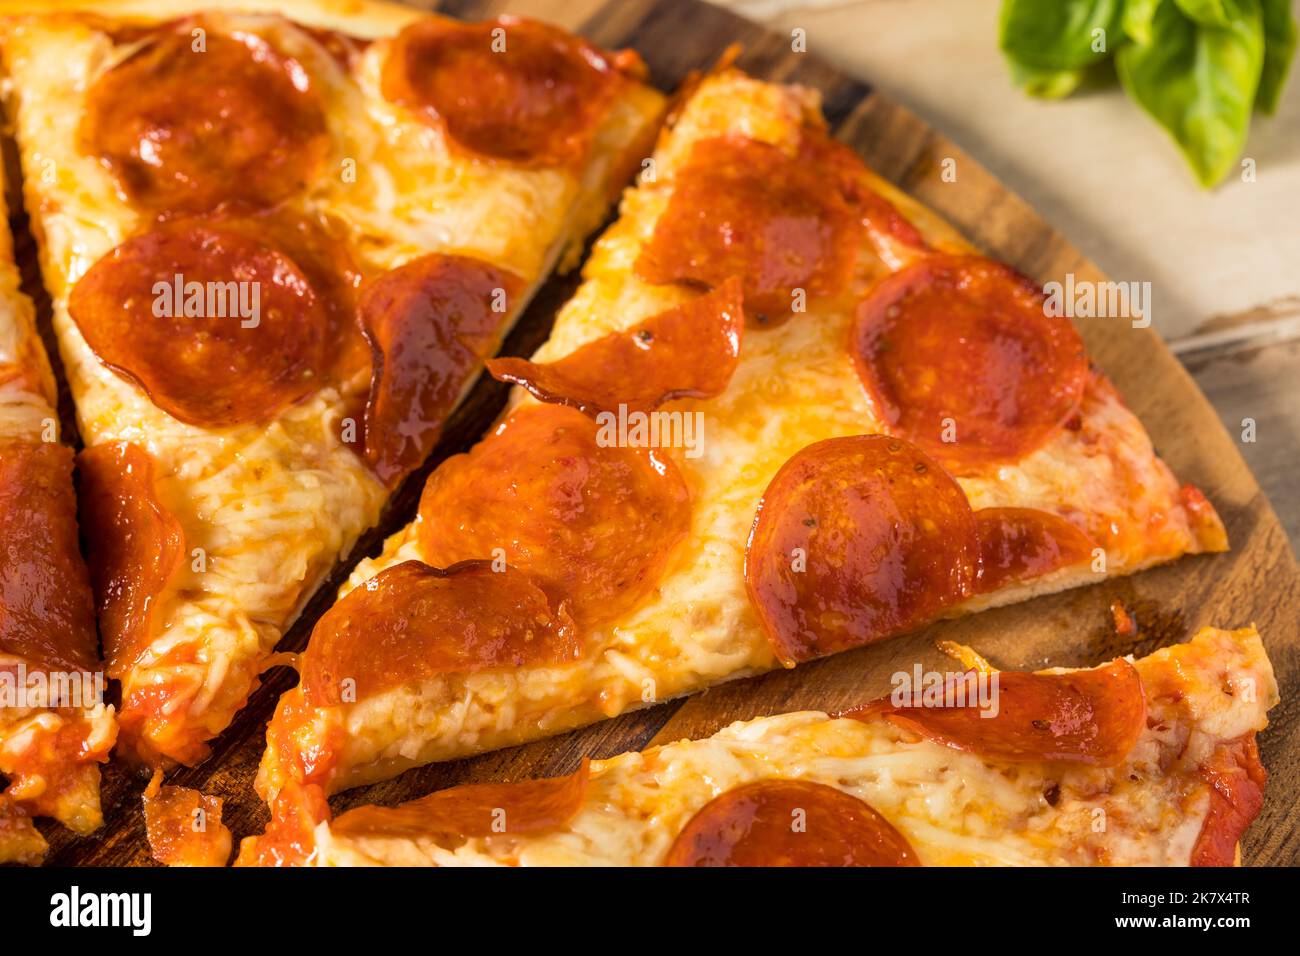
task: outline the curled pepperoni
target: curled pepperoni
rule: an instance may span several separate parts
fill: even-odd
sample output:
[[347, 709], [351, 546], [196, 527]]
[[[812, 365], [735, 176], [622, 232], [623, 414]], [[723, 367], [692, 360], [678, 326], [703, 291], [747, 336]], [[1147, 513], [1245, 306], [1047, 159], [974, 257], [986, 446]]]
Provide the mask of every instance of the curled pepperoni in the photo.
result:
[[109, 676], [120, 679], [152, 641], [151, 617], [159, 597], [181, 566], [185, 556], [184, 532], [177, 520], [160, 501], [155, 486], [155, 464], [149, 453], [140, 446], [126, 441], [87, 448], [79, 455], [81, 515], [89, 548], [89, 562]]
[[226, 866], [232, 846], [232, 834], [221, 822], [223, 801], [220, 797], [208, 796], [195, 789], [161, 785], [162, 771], [157, 771], [143, 794], [146, 834], [152, 858], [165, 866], [208, 867]]
[[860, 157], [849, 147], [817, 132], [807, 131], [801, 152], [808, 162], [817, 163], [836, 175], [842, 191], [874, 238], [882, 237], [917, 251], [926, 251], [928, 247], [921, 233], [890, 201], [872, 188], [869, 172]]
[[521, 293], [525, 282], [521, 278], [473, 258], [435, 254], [418, 258], [384, 275], [365, 290], [359, 304], [362, 328], [370, 344], [373, 358], [372, 384], [365, 415], [365, 456], [375, 473], [391, 487], [420, 465], [432, 450], [447, 417], [482, 360], [494, 350], [516, 296]]
[[991, 508], [975, 511], [975, 517], [980, 543], [980, 569], [976, 593], [991, 593], [1007, 586], [1043, 576], [1059, 569], [1082, 563], [1090, 559], [1094, 546], [1088, 536], [1069, 521], [1049, 512], [1026, 508]]
[[754, 324], [770, 326], [789, 317], [799, 289], [810, 298], [835, 296], [846, 287], [855, 258], [858, 214], [837, 184], [834, 172], [805, 157], [788, 155], [776, 146], [739, 136], [725, 136], [696, 142], [685, 166], [676, 173], [672, 197], [635, 265], [636, 274], [652, 284], [687, 283], [716, 288], [733, 275], [743, 278], [746, 313]]
[[370, 375], [372, 364], [371, 351], [358, 320], [359, 290], [367, 277], [352, 256], [344, 235], [346, 227], [337, 221], [322, 215], [304, 216], [285, 210], [273, 210], [249, 216], [222, 220], [223, 227], [270, 244], [290, 258], [306, 277], [329, 313], [330, 325], [327, 337], [326, 359], [331, 381], [345, 382], [358, 372]]
[[59, 443], [0, 443], [0, 526], [4, 527], [0, 547], [0, 653], [14, 654], [31, 662], [70, 671], [93, 671], [99, 666], [93, 604], [87, 572], [81, 556], [72, 480], [73, 452]]
[[1263, 807], [1263, 794], [1268, 774], [1260, 762], [1255, 732], [1232, 741], [1219, 744], [1201, 769], [1201, 774], [1210, 787], [1210, 802], [1208, 812], [1192, 852], [1191, 866], [1233, 866], [1236, 861], [1236, 851], [1241, 838]]
[[622, 332], [611, 333], [584, 346], [554, 363], [540, 364], [519, 358], [488, 359], [487, 368], [496, 379], [520, 384], [541, 401], [568, 405], [594, 417], [603, 411], [616, 411], [621, 404], [631, 411], [651, 411], [666, 402], [682, 398], [708, 398], [720, 394], [727, 385], [737, 365], [744, 319], [738, 280], [732, 279], [715, 291], [658, 314]]
[[329, 141], [325, 113], [307, 69], [250, 32], [226, 35], [208, 30], [200, 50], [192, 32], [201, 21], [188, 20], [148, 38], [136, 52], [104, 73], [91, 88], [80, 134], [84, 151], [100, 158], [114, 174], [123, 197], [146, 209], [169, 214], [207, 212], [225, 204], [266, 208], [301, 191], [327, 155]]
[[641, 449], [618, 447], [589, 417], [560, 405], [531, 405], [518, 409], [496, 431], [467, 454], [448, 459], [430, 477], [420, 501], [418, 535], [425, 560], [436, 565], [498, 557], [531, 575], [556, 603], [565, 602], [581, 627], [614, 619], [637, 604], [657, 584], [675, 546], [686, 537], [690, 526], [689, 492], [674, 462]]
[[974, 517], [962, 489], [937, 464], [903, 440], [884, 436], [857, 436], [825, 440], [804, 448], [782, 467], [763, 494], [746, 550], [745, 577], [750, 600], [778, 658], [787, 665], [880, 640], [927, 623], [945, 608], [970, 594], [976, 578], [979, 545]]
[[663, 865], [674, 867], [875, 867], [920, 866], [919, 860], [906, 838], [865, 801], [830, 786], [809, 781], [776, 779], [759, 781], [727, 791], [709, 802], [687, 823], [670, 848]]
[[180, 421], [209, 427], [222, 427], [267, 420], [287, 405], [319, 389], [335, 365], [343, 334], [333, 306], [286, 250], [252, 233], [250, 224], [177, 221], [126, 241], [96, 262], [72, 290], [68, 308], [88, 344], [104, 364], [139, 384], [159, 407]]
[[457, 145], [481, 156], [536, 167], [565, 166], [581, 162], [622, 79], [622, 70], [638, 76], [645, 70], [634, 53], [609, 57], [582, 40], [550, 25], [507, 15], [492, 21], [471, 24], [431, 18], [409, 24], [395, 39], [382, 72], [382, 92], [388, 100], [416, 111], [431, 123], [442, 126]]
[[355, 690], [355, 700], [407, 683], [444, 674], [561, 663], [577, 659], [581, 651], [579, 636], [565, 608], [553, 611], [545, 593], [524, 573], [511, 567], [497, 572], [488, 561], [463, 562], [444, 570], [409, 560], [385, 570], [346, 595], [318, 621], [302, 663], [302, 686], [306, 700], [313, 706], [331, 706], [344, 702], [346, 689]]
[[1016, 762], [1065, 761], [1100, 766], [1116, 766], [1126, 758], [1146, 728], [1146, 700], [1138, 671], [1127, 660], [1119, 659], [1097, 668], [1056, 673], [995, 672], [989, 699], [983, 702], [968, 694], [956, 702], [964, 706], [896, 706], [888, 698], [847, 712], [841, 716], [870, 721], [882, 716], [941, 743], [989, 759]]
[[1019, 460], [1043, 445], [1077, 409], [1089, 372], [1082, 342], [1068, 318], [1048, 316], [1042, 291], [1009, 268], [984, 258], [962, 256], [931, 256], [879, 282], [859, 306], [849, 349], [875, 412], [891, 431], [909, 439], [960, 475], [989, 465]]
[[456, 840], [503, 835], [512, 836], [538, 833], [561, 828], [575, 817], [582, 807], [589, 781], [589, 764], [585, 759], [579, 769], [567, 776], [510, 783], [474, 784], [454, 787], [394, 807], [362, 806], [346, 812], [331, 824], [332, 834], [350, 837], [427, 837]]

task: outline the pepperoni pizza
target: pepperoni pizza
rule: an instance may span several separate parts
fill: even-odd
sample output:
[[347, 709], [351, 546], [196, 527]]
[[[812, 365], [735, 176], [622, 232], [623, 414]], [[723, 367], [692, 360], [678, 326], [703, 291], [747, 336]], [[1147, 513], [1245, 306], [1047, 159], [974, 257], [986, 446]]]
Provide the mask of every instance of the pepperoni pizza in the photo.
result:
[[21, 2], [0, 5], [0, 35], [13, 121], [56, 330], [85, 445], [82, 501], [109, 674], [122, 683], [122, 750], [147, 763], [195, 762], [248, 698], [275, 644], [330, 569], [377, 520], [390, 493], [429, 453], [448, 415], [550, 269], [571, 265], [652, 141], [665, 106], [635, 53], [608, 53], [553, 27], [513, 17], [470, 25], [384, 3], [325, 0], [106, 0], [81, 3]]
[[834, 717], [815, 712], [793, 713], [736, 724], [707, 739], [677, 743], [586, 764], [565, 778], [456, 787], [391, 808], [366, 806], [314, 820], [310, 795], [297, 792], [266, 835], [244, 841], [239, 862], [245, 865], [619, 865], [710, 866], [1233, 865], [1241, 836], [1260, 810], [1265, 779], [1255, 740], [1278, 696], [1271, 667], [1255, 630], [1225, 631], [1205, 628], [1186, 644], [1167, 647], [1134, 662], [1124, 657], [1093, 669], [998, 673], [968, 650], [955, 647], [970, 675], [984, 673], [993, 689], [987, 701], [930, 706], [887, 698]]
[[34, 307], [21, 290], [7, 229], [0, 228], [0, 526], [5, 530], [0, 552], [0, 783], [7, 784], [0, 793], [0, 862], [37, 862], [48, 846], [32, 822], [34, 817], [53, 817], [77, 833], [90, 833], [102, 824], [99, 763], [107, 760], [118, 731], [111, 706], [103, 704], [103, 683], [90, 584], [79, 546], [71, 448], [59, 442], [54, 379], [34, 325]]
[[1073, 325], [1045, 308], [1043, 292], [1007, 267], [978, 255], [953, 229], [875, 176], [848, 149], [828, 137], [811, 90], [768, 84], [725, 68], [703, 79], [679, 104], [644, 176], [584, 266], [585, 283], [558, 316], [552, 338], [532, 357], [489, 360], [492, 374], [521, 385], [499, 426], [470, 452], [442, 463], [425, 485], [418, 517], [354, 572], [301, 657], [301, 683], [278, 702], [258, 783], [268, 799], [289, 783], [318, 785], [329, 793], [438, 761], [537, 739], [728, 680], [879, 641], [928, 623], [1228, 546], [1221, 521], [1199, 490], [1179, 484], [1104, 374], [1089, 362]]

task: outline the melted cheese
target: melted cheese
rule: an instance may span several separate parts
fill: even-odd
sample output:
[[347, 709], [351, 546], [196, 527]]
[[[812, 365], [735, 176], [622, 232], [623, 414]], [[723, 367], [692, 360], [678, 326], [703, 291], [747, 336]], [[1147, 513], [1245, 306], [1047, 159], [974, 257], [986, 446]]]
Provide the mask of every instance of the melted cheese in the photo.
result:
[[[690, 487], [693, 516], [690, 542], [674, 555], [652, 598], [608, 627], [586, 634], [587, 656], [575, 665], [437, 678], [318, 715], [311, 737], [323, 741], [332, 726], [345, 726], [349, 740], [336, 789], [389, 776], [414, 764], [457, 757], [531, 740], [778, 666], [746, 595], [743, 577], [744, 549], [758, 502], [777, 470], [799, 450], [821, 439], [883, 431], [874, 418], [845, 345], [852, 317], [847, 310], [809, 304], [809, 311], [773, 329], [746, 332], [737, 369], [727, 389], [713, 400], [672, 402], [666, 409], [703, 414], [703, 455], [694, 459], [670, 450]], [[1111, 515], [1123, 527], [1108, 548], [1104, 573], [1076, 567], [965, 604], [954, 615], [1138, 569], [1200, 548], [1177, 496], [1178, 482], [1154, 453], [1143, 428], [1104, 379], [1094, 378], [1087, 392], [1078, 431], [1063, 430], [1037, 453], [986, 478], [960, 479], [973, 507], [1028, 506], [1066, 515]], [[553, 334], [533, 357], [540, 362], [555, 360], [609, 332], [623, 330], [696, 294], [679, 287], [646, 284], [633, 274], [633, 265], [672, 196], [674, 175], [698, 140], [724, 134], [743, 134], [794, 152], [806, 124], [819, 122], [812, 91], [763, 83], [733, 71], [704, 80], [657, 145], [653, 178], [624, 194], [619, 218], [597, 242], [583, 272], [585, 281], [557, 318]], [[422, 559], [415, 523], [389, 539], [380, 557], [360, 562], [341, 594], [401, 560]], [[932, 245], [956, 251], [970, 248], [938, 217], [886, 188]], [[268, 793], [278, 788], [277, 758], [269, 751], [258, 781]], [[516, 388], [515, 403], [534, 400]]]
[[[1215, 745], [1266, 727], [1268, 710], [1279, 701], [1272, 668], [1253, 628], [1234, 632], [1206, 628], [1186, 645], [1163, 649], [1134, 663], [1148, 686], [1176, 676], [1186, 696], [1179, 701], [1148, 695], [1149, 727], [1125, 761], [1112, 769], [1063, 764], [1001, 764], [921, 738], [882, 719], [867, 723], [807, 711], [735, 724], [708, 739], [681, 742], [591, 763], [592, 779], [580, 810], [566, 826], [541, 834], [474, 838], [456, 847], [433, 839], [339, 836], [324, 822], [315, 829], [315, 865], [657, 865], [689, 819], [716, 796], [743, 784], [774, 778], [801, 779], [831, 786], [867, 801], [908, 839], [924, 865], [1187, 865], [1209, 807], [1209, 789], [1198, 768]], [[1235, 692], [1249, 683], [1254, 695]]]
[[[79, 834], [88, 834], [99, 828], [103, 822], [100, 800], [100, 773], [98, 762], [106, 760], [116, 740], [118, 730], [113, 706], [100, 703], [90, 708], [0, 707], [0, 773], [11, 778], [3, 795], [20, 802], [39, 803], [42, 812]], [[0, 652], [0, 670], [16, 671], [20, 659]], [[66, 754], [72, 741], [77, 745], [78, 756], [52, 762], [47, 755], [51, 751]], [[29, 675], [37, 669], [28, 661]]]
[[[13, 258], [12, 241], [7, 228], [0, 228], [0, 442], [12, 440], [23, 441], [58, 440], [57, 417], [54, 413], [55, 387], [48, 360], [35, 328], [35, 312], [32, 302], [20, 291], [21, 277]], [[3, 198], [0, 194], [0, 214], [5, 211]]]
[[[118, 193], [107, 169], [78, 148], [77, 132], [89, 90], [99, 76], [133, 50], [75, 16], [15, 19], [4, 27], [3, 45], [24, 171], [26, 196], [40, 237], [44, 278], [53, 300], [55, 325], [85, 444], [132, 440], [156, 458], [160, 497], [183, 525], [192, 562], [155, 611], [156, 640], [124, 682], [124, 698], [143, 687], [167, 686], [166, 726], [150, 726], [150, 748], [184, 761], [201, 755], [201, 741], [224, 729], [252, 689], [262, 662], [329, 571], [378, 518], [388, 492], [341, 437], [340, 419], [368, 389], [369, 376], [310, 395], [268, 423], [213, 430], [177, 421], [156, 407], [142, 390], [100, 364], [66, 310], [69, 290], [96, 260], [144, 225]], [[306, 205], [346, 223], [353, 255], [372, 270], [388, 269], [428, 252], [467, 253], [523, 276], [528, 293], [512, 304], [500, 337], [553, 265], [602, 216], [610, 186], [660, 115], [662, 98], [630, 83], [598, 133], [596, 154], [582, 175], [479, 162], [449, 149], [442, 134], [387, 104], [378, 91], [378, 74], [389, 44], [382, 40], [368, 46], [353, 78], [306, 33], [279, 18], [231, 13], [210, 16], [213, 29], [253, 31], [309, 65], [324, 99], [334, 149], [307, 190]], [[355, 180], [343, 175], [345, 163], [354, 164]]]
[[[12, 777], [2, 799], [23, 802], [39, 801], [51, 816], [78, 833], [90, 833], [102, 824], [99, 790], [100, 775], [96, 760], [106, 757], [116, 740], [117, 728], [113, 707], [100, 703], [89, 709], [0, 706], [0, 773]], [[0, 226], [0, 444], [9, 441], [33, 442], [58, 440], [57, 416], [54, 410], [54, 384], [47, 357], [36, 331], [34, 305], [20, 290], [20, 276], [13, 259], [11, 238], [7, 229]], [[45, 841], [33, 830], [16, 833], [0, 827], [0, 861], [23, 861], [44, 854]], [[34, 759], [45, 765], [45, 753], [59, 738], [75, 740], [82, 755], [57, 764], [59, 779], [31, 771]], [[0, 670], [16, 676], [21, 665], [30, 676], [44, 668], [0, 650]], [[0, 216], [4, 215], [3, 176], [0, 170]]]

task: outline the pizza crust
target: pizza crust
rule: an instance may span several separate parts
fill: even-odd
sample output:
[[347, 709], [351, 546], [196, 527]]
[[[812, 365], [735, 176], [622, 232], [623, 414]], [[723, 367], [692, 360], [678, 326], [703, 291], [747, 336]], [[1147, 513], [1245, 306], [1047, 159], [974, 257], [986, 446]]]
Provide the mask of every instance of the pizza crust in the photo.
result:
[[[1156, 686], [1165, 679], [1184, 680], [1185, 700], [1177, 703], [1148, 695], [1152, 721], [1125, 761], [1112, 769], [1072, 764], [1006, 764], [924, 739], [881, 719], [867, 724], [814, 712], [793, 713], [734, 724], [710, 738], [674, 743], [591, 763], [591, 779], [580, 810], [567, 824], [545, 833], [480, 837], [448, 842], [435, 837], [341, 835], [327, 821], [314, 828], [312, 865], [525, 865], [657, 865], [686, 822], [713, 798], [737, 786], [768, 779], [797, 779], [829, 785], [865, 800], [906, 837], [924, 865], [1188, 865], [1209, 806], [1209, 785], [1199, 774], [1200, 759], [1217, 745], [1264, 728], [1278, 696], [1271, 665], [1254, 628], [1232, 631], [1204, 628], [1188, 643], [1166, 648], [1134, 662], [1146, 686]], [[1257, 695], [1250, 700], [1227, 685], [1245, 680], [1253, 681]], [[1096, 828], [1097, 808], [1104, 810], [1105, 828]]]

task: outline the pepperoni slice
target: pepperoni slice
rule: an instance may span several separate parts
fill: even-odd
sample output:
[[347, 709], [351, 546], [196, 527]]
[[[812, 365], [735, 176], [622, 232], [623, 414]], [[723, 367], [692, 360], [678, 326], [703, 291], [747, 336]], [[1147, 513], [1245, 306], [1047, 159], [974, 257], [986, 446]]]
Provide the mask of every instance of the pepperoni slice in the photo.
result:
[[992, 690], [994, 710], [969, 699], [964, 706], [896, 706], [887, 698], [840, 715], [868, 721], [882, 716], [943, 744], [993, 760], [1016, 762], [1065, 761], [1100, 766], [1116, 766], [1126, 758], [1146, 727], [1146, 701], [1140, 676], [1129, 661], [1119, 659], [1098, 668], [1057, 673], [996, 672], [997, 683]]
[[744, 320], [738, 279], [729, 280], [717, 290], [656, 315], [627, 330], [607, 335], [548, 365], [517, 358], [488, 359], [487, 368], [496, 379], [521, 385], [541, 401], [568, 405], [592, 416], [624, 406], [631, 411], [650, 411], [669, 401], [684, 398], [710, 398], [722, 392], [736, 369]]
[[802, 151], [809, 161], [821, 164], [836, 172], [844, 194], [873, 235], [885, 237], [917, 251], [926, 251], [928, 247], [920, 232], [891, 202], [872, 188], [868, 173], [861, 159], [851, 148], [822, 134], [808, 131]]
[[249, 233], [248, 227], [230, 223], [186, 221], [167, 224], [121, 244], [97, 262], [72, 289], [68, 308], [88, 344], [104, 364], [139, 384], [159, 407], [180, 421], [215, 428], [262, 421], [319, 388], [336, 362], [339, 329], [335, 312], [307, 275], [286, 251]]
[[1268, 775], [1260, 761], [1255, 732], [1251, 732], [1233, 741], [1219, 744], [1201, 770], [1201, 775], [1210, 785], [1210, 803], [1207, 815], [1192, 851], [1191, 866], [1233, 866], [1236, 862], [1236, 850], [1243, 835], [1263, 807], [1263, 794]]
[[192, 31], [200, 21], [187, 20], [146, 40], [140, 49], [102, 75], [91, 88], [80, 133], [83, 149], [106, 164], [115, 176], [122, 196], [143, 208], [161, 213], [202, 213], [226, 204], [266, 208], [302, 191], [325, 158], [330, 144], [324, 111], [311, 77], [302, 64], [253, 34], [226, 35], [207, 30], [202, 50], [197, 50]]
[[611, 58], [582, 40], [554, 27], [524, 18], [508, 16], [473, 24], [430, 18], [411, 23], [396, 37], [382, 73], [382, 92], [388, 100], [416, 111], [430, 123], [441, 126], [457, 145], [481, 156], [534, 167], [568, 166], [581, 162], [608, 107], [622, 81], [622, 70], [640, 77], [645, 68], [632, 52]]
[[161, 785], [162, 773], [158, 770], [143, 794], [146, 833], [152, 858], [165, 866], [214, 867], [226, 866], [232, 845], [232, 834], [221, 822], [223, 800], [190, 788]]
[[1089, 373], [1082, 340], [1068, 319], [1047, 315], [1042, 291], [1012, 270], [988, 259], [968, 256], [931, 256], [879, 282], [859, 307], [850, 342], [850, 351], [875, 413], [891, 431], [913, 441], [955, 473], [964, 474], [992, 465], [1017, 461], [1043, 445], [1077, 409]]
[[331, 823], [331, 833], [351, 837], [373, 837], [465, 839], [501, 835], [514, 836], [544, 832], [562, 827], [575, 817], [582, 807], [589, 783], [589, 765], [585, 758], [579, 769], [567, 776], [510, 783], [475, 784], [458, 786], [390, 808], [367, 805], [350, 810]]
[[497, 572], [487, 561], [463, 562], [444, 570], [409, 560], [385, 570], [345, 596], [319, 620], [302, 661], [302, 686], [309, 705], [332, 706], [345, 702], [353, 689], [353, 701], [394, 687], [446, 673], [471, 673], [488, 669], [563, 663], [577, 659], [582, 651], [579, 636], [565, 608], [553, 611], [545, 593], [523, 572], [509, 567]]
[[155, 485], [155, 464], [149, 453], [140, 446], [126, 441], [87, 448], [79, 455], [81, 515], [89, 547], [89, 561], [109, 675], [119, 680], [148, 647], [152, 639], [151, 617], [160, 595], [181, 566], [185, 556], [184, 533], [178, 521], [159, 500]]
[[745, 307], [751, 322], [769, 327], [789, 318], [797, 289], [811, 298], [835, 296], [845, 289], [855, 257], [858, 214], [823, 166], [804, 157], [790, 156], [776, 146], [739, 136], [725, 136], [696, 142], [685, 166], [676, 173], [672, 197], [634, 267], [638, 276], [653, 284], [687, 283], [716, 288], [733, 275], [743, 278]]
[[1090, 538], [1069, 521], [1049, 512], [1026, 508], [989, 508], [976, 511], [975, 516], [980, 543], [980, 569], [976, 593], [991, 593], [1007, 586], [1040, 577], [1060, 569], [1088, 561], [1091, 557], [1094, 545]]
[[358, 307], [359, 291], [368, 276], [353, 258], [345, 235], [347, 226], [324, 215], [305, 216], [281, 208], [249, 216], [222, 220], [223, 227], [270, 244], [290, 258], [306, 277], [329, 314], [330, 326], [327, 337], [326, 355], [332, 381], [345, 382], [360, 371], [370, 376], [372, 368], [371, 350], [361, 328]]
[[521, 408], [469, 453], [448, 459], [430, 477], [420, 502], [419, 539], [426, 562], [442, 566], [469, 559], [504, 558], [508, 565], [528, 572], [556, 603], [567, 601], [572, 616], [582, 628], [614, 619], [634, 606], [656, 586], [675, 546], [688, 535], [691, 511], [687, 486], [672, 461], [641, 449], [625, 448], [601, 439], [602, 429], [580, 412], [560, 405], [532, 405]]
[[750, 600], [778, 658], [789, 667], [801, 661], [874, 642], [925, 624], [947, 607], [970, 594], [976, 578], [979, 547], [975, 520], [963, 491], [943, 469], [907, 442], [885, 436], [857, 436], [825, 440], [804, 448], [780, 469], [761, 500], [746, 550], [745, 577]]
[[30, 662], [70, 671], [93, 671], [99, 667], [93, 603], [86, 568], [81, 557], [72, 480], [73, 452], [59, 443], [0, 443], [0, 523], [3, 527], [3, 539], [0, 543], [0, 652], [16, 655]]
[[471, 375], [493, 350], [506, 322], [506, 314], [525, 285], [519, 277], [473, 258], [433, 254], [414, 260], [386, 274], [367, 288], [359, 303], [362, 328], [371, 346], [373, 361], [372, 384], [365, 415], [365, 457], [375, 472], [390, 488], [423, 462], [435, 445], [448, 414], [453, 410]]
[[773, 779], [744, 785], [723, 793], [704, 806], [685, 826], [669, 850], [663, 865], [673, 867], [877, 867], [920, 866], [919, 860], [906, 838], [865, 801], [830, 786], [809, 781]]

